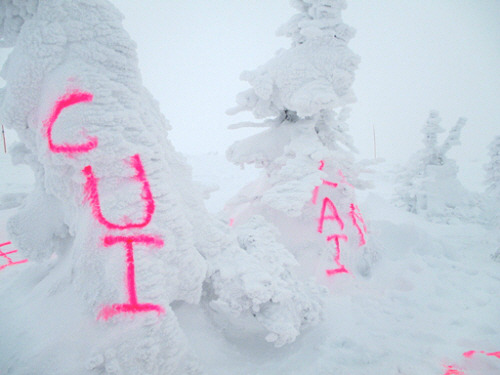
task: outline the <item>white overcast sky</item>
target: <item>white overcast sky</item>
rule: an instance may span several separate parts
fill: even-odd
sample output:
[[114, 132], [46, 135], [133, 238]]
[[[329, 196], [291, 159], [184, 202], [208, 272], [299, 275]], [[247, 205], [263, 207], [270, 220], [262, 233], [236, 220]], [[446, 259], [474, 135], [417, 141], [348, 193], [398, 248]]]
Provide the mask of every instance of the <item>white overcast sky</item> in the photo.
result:
[[[391, 161], [406, 161], [411, 153], [422, 147], [420, 130], [432, 108], [440, 111], [443, 127], [450, 129], [461, 115], [469, 118], [462, 134], [462, 145], [450, 151], [450, 156], [458, 159], [466, 185], [480, 184], [483, 177], [482, 165], [487, 159], [486, 146], [500, 133], [500, 0], [350, 0], [343, 20], [358, 31], [348, 46], [362, 58], [354, 86], [359, 101], [352, 105], [351, 131], [362, 158], [373, 158], [373, 126], [376, 132], [378, 156]], [[275, 36], [275, 30], [295, 13], [287, 0], [141, 0], [112, 0], [125, 16], [124, 26], [138, 45], [139, 62], [145, 84], [159, 101], [163, 112], [173, 127], [170, 137], [176, 148], [183, 153], [222, 152], [234, 141], [251, 133], [244, 130], [227, 130], [227, 125], [242, 119], [225, 115], [225, 110], [234, 105], [235, 94], [249, 87], [238, 79], [241, 71], [254, 69], [272, 57], [277, 49], [289, 47], [289, 39]]]
[[[344, 21], [357, 30], [357, 35], [348, 46], [362, 58], [353, 87], [359, 101], [351, 106], [351, 133], [362, 158], [373, 158], [373, 126], [376, 130], [377, 155], [390, 161], [406, 161], [411, 154], [422, 146], [420, 130], [431, 109], [439, 110], [443, 120], [442, 126], [449, 129], [461, 115], [469, 120], [462, 134], [462, 144], [451, 151], [449, 155], [459, 161], [461, 176], [467, 186], [481, 188], [483, 176], [482, 164], [487, 161], [487, 146], [495, 135], [500, 135], [500, 7], [500, 0], [348, 0], [348, 8], [344, 13]], [[253, 69], [269, 60], [278, 48], [287, 48], [291, 42], [286, 38], [275, 36], [275, 30], [295, 13], [287, 0], [111, 0], [125, 16], [124, 26], [138, 46], [139, 65], [145, 86], [152, 92], [173, 128], [169, 136], [178, 151], [193, 154], [217, 151], [223, 153], [232, 142], [252, 133], [248, 130], [226, 130], [229, 124], [251, 118], [250, 115], [231, 117], [224, 114], [233, 105], [237, 93], [249, 87], [238, 79], [241, 71]]]

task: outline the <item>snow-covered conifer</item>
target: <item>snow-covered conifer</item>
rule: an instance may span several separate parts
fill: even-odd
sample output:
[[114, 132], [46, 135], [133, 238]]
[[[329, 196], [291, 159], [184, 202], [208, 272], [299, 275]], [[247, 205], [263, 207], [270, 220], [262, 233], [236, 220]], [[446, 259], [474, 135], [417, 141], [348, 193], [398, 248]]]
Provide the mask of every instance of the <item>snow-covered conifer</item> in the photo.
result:
[[438, 112], [433, 110], [429, 115], [425, 125], [422, 130], [422, 133], [424, 133], [424, 137], [423, 142], [425, 146], [425, 150], [427, 158], [427, 164], [440, 165], [440, 156], [438, 144], [438, 133], [444, 132], [444, 129], [440, 125], [441, 119]]
[[[500, 136], [496, 136], [490, 144], [488, 148], [490, 160], [484, 166], [486, 174], [486, 190], [485, 190], [483, 202], [486, 219], [488, 225], [494, 228], [498, 231], [500, 228]], [[500, 250], [499, 248], [496, 259], [500, 260]]]
[[[233, 144], [227, 151], [228, 160], [239, 165], [251, 164], [264, 169], [260, 179], [244, 188], [226, 207], [226, 212], [237, 225], [245, 222], [254, 215], [260, 215], [279, 229], [281, 240], [295, 255], [308, 274], [325, 275], [325, 269], [340, 269], [341, 262], [349, 263], [348, 269], [359, 262], [349, 257], [358, 258], [363, 251], [357, 247], [365, 242], [365, 228], [356, 203], [354, 188], [361, 185], [358, 176], [359, 171], [353, 156], [355, 149], [348, 131], [347, 119], [350, 109], [345, 106], [355, 101], [352, 85], [359, 58], [346, 46], [355, 33], [352, 28], [343, 23], [341, 13], [346, 6], [345, 0], [295, 0], [290, 2], [299, 12], [277, 32], [292, 39], [292, 47], [277, 52], [276, 56], [255, 70], [244, 72], [240, 77], [252, 86], [237, 96], [237, 106], [228, 111], [229, 115], [248, 110], [260, 123], [247, 122], [235, 124], [230, 128], [251, 127], [267, 128], [262, 132]], [[343, 250], [337, 258], [338, 248]]]
[[410, 212], [423, 215], [432, 220], [447, 222], [456, 220], [473, 221], [480, 220], [479, 205], [479, 197], [465, 189], [458, 179], [458, 167], [455, 161], [447, 157], [448, 151], [454, 146], [460, 144], [459, 138], [461, 130], [466, 123], [466, 118], [460, 117], [456, 124], [449, 132], [442, 144], [438, 143], [438, 134], [445, 131], [440, 125], [441, 121], [438, 111], [432, 110], [422, 130], [424, 147], [411, 156], [407, 164], [397, 178], [397, 187], [395, 200], [396, 204]]
[[489, 153], [490, 161], [485, 165], [486, 175], [486, 189], [487, 193], [493, 196], [500, 201], [500, 136], [496, 136], [489, 146]]
[[[6, 44], [15, 46], [2, 70], [6, 85], [0, 104], [0, 121], [17, 132], [21, 143], [12, 149], [12, 157], [33, 167], [36, 181], [34, 190], [8, 224], [11, 239], [32, 266], [17, 279], [28, 296], [9, 294], [9, 300], [28, 298], [38, 303], [39, 312], [19, 325], [0, 325], [0, 337], [14, 337], [36, 325], [48, 327], [46, 345], [23, 353], [23, 345], [16, 346], [19, 351], [6, 356], [29, 373], [60, 374], [191, 374], [187, 344], [176, 318], [171, 302], [199, 303], [223, 316], [251, 317], [268, 330], [268, 339], [278, 345], [293, 341], [307, 323], [316, 321], [320, 309], [319, 288], [297, 280], [288, 258], [279, 256], [272, 268], [266, 264], [262, 251], [235, 239], [225, 224], [209, 216], [202, 203], [202, 195], [191, 181], [191, 172], [183, 157], [176, 152], [167, 137], [169, 127], [156, 102], [142, 84], [137, 64], [135, 45], [121, 26], [122, 16], [107, 0], [68, 0], [18, 1], [2, 2], [2, 36]], [[76, 358], [71, 363], [57, 354], [69, 336], [78, 348]]]

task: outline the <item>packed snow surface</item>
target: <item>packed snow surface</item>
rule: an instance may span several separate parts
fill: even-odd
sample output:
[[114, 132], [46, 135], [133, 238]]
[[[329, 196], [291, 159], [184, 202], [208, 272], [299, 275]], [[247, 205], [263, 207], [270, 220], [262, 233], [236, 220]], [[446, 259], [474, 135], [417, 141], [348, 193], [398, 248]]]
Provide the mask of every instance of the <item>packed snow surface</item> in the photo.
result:
[[[372, 176], [376, 187], [370, 192], [363, 193], [361, 208], [378, 251], [370, 276], [366, 278], [338, 275], [327, 281], [329, 293], [323, 322], [307, 331], [292, 344], [279, 348], [265, 342], [261, 333], [251, 320], [240, 322], [238, 327], [223, 321], [217, 321], [196, 305], [178, 304], [173, 307], [201, 369], [207, 374], [304, 374], [360, 375], [373, 374], [444, 375], [451, 367], [469, 375], [497, 375], [500, 370], [500, 358], [490, 354], [500, 351], [500, 331], [498, 327], [500, 282], [499, 262], [492, 257], [498, 246], [495, 229], [486, 226], [458, 222], [451, 224], [431, 223], [420, 217], [390, 205], [392, 168], [386, 165], [378, 165]], [[46, 290], [42, 279], [49, 266], [28, 262], [0, 270], [0, 354], [1, 374], [32, 374], [41, 353], [49, 357], [54, 369], [39, 374], [71, 373], [82, 359], [72, 341], [73, 336], [89, 337], [88, 328], [66, 313], [67, 322], [51, 318], [61, 309], [70, 311], [77, 308], [62, 294], [41, 310], [42, 301], [55, 292]], [[207, 185], [219, 184], [220, 192], [208, 201], [208, 206], [217, 212], [224, 204], [223, 196], [232, 196], [245, 179], [252, 180], [255, 176], [243, 170], [240, 174], [230, 166], [220, 154], [189, 156], [195, 179]], [[0, 190], [4, 195], [3, 202], [13, 202], [0, 212], [0, 242], [8, 242], [5, 226], [6, 219], [17, 211], [16, 197], [33, 189], [33, 179], [29, 170], [11, 164], [5, 154], [0, 159], [1, 171]], [[23, 298], [32, 288], [39, 291], [37, 300]], [[23, 259], [23, 254], [10, 254], [13, 261]], [[477, 352], [467, 357], [462, 355], [472, 350]], [[30, 277], [25, 277], [28, 268]]]

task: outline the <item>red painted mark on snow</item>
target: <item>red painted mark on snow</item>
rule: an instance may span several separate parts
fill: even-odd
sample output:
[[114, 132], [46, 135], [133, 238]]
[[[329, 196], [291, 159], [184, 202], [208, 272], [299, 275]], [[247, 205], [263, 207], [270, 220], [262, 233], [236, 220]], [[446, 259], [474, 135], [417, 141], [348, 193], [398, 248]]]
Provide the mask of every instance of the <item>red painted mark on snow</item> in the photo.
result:
[[85, 193], [85, 197], [90, 203], [93, 215], [102, 225], [109, 229], [117, 229], [122, 230], [136, 228], [142, 228], [148, 225], [150, 222], [155, 209], [155, 203], [151, 191], [149, 182], [146, 177], [144, 169], [138, 154], [131, 157], [131, 165], [137, 172], [134, 179], [142, 184], [141, 198], [146, 204], [142, 222], [136, 223], [127, 222], [127, 217], [122, 220], [126, 223], [120, 224], [112, 223], [105, 218], [102, 213], [98, 191], [98, 179], [94, 176], [91, 165], [86, 167], [82, 170], [87, 179], [84, 187]]
[[[0, 257], [2, 257], [6, 259], [8, 264], [0, 265], [0, 270], [1, 270], [9, 266], [11, 266], [28, 262], [28, 260], [26, 259], [19, 261], [12, 261], [12, 260], [8, 255], [12, 254], [17, 252], [18, 250], [9, 251], [7, 252], [2, 252], [0, 249]], [[0, 247], [6, 246], [11, 244], [11, 242], [8, 242], [0, 244]]]
[[[338, 187], [338, 183], [336, 183], [326, 180], [322, 179], [322, 184], [325, 185], [335, 188]], [[322, 171], [325, 165], [325, 164], [323, 160], [321, 160], [320, 163], [320, 167], [318, 169]]]
[[[351, 217], [353, 225], [356, 227], [360, 236], [359, 246], [362, 246], [366, 244], [365, 236], [363, 235], [367, 232], [367, 228], [358, 206], [352, 203], [351, 203], [350, 207], [351, 209], [349, 213]], [[362, 225], [362, 227], [359, 225], [358, 220]]]
[[[344, 223], [339, 214], [335, 205], [329, 197], [325, 197], [322, 203], [321, 214], [318, 220], [318, 233], [323, 233], [323, 229], [325, 220], [331, 220], [337, 222], [342, 232], [344, 229]], [[352, 223], [357, 229], [360, 237], [359, 246], [362, 246], [366, 244], [365, 233], [367, 233], [367, 228], [358, 206], [351, 202], [350, 207], [349, 216], [351, 217]], [[348, 243], [348, 237], [343, 234], [337, 234], [326, 237], [328, 242], [334, 240], [336, 251], [334, 259], [338, 267], [339, 268], [326, 270], [326, 273], [330, 276], [341, 273], [350, 273], [340, 261], [340, 239]], [[318, 198], [320, 186], [316, 186], [313, 191], [312, 196], [312, 203], [316, 205]], [[322, 185], [326, 185], [333, 188], [337, 188], [340, 184], [322, 179]], [[346, 179], [341, 170], [337, 171], [341, 179], [340, 182], [348, 185], [354, 188]], [[323, 170], [325, 164], [322, 159], [320, 162], [319, 170]], [[327, 209], [330, 212], [327, 214]]]
[[134, 314], [144, 312], [154, 311], [160, 314], [165, 312], [163, 306], [146, 303], [138, 303], [135, 276], [134, 251], [133, 243], [135, 243], [157, 247], [161, 247], [165, 244], [162, 239], [158, 237], [146, 235], [137, 235], [135, 236], [108, 236], [104, 237], [103, 242], [105, 247], [109, 247], [119, 243], [124, 243], [126, 251], [127, 272], [126, 285], [128, 296], [128, 303], [107, 305], [103, 308], [98, 315], [97, 319], [107, 320], [113, 316], [122, 313], [129, 313]]
[[[321, 215], [319, 219], [319, 223], [317, 231], [320, 233], [324, 232], [323, 231], [323, 227], [325, 219], [326, 220], [331, 220], [336, 221], [339, 225], [341, 230], [345, 229], [344, 228], [344, 224], [338, 213], [338, 212], [333, 202], [327, 197], [326, 196], [323, 200], [322, 208], [321, 211]], [[325, 215], [326, 213], [327, 208], [331, 210], [331, 215]]]
[[[316, 204], [318, 195], [319, 193], [319, 186], [316, 186], [313, 191], [312, 203], [315, 204]], [[338, 187], [338, 184], [327, 180], [322, 179], [322, 184], [325, 185], [335, 188]], [[320, 163], [319, 170], [323, 170], [325, 164], [323, 160], [321, 160]]]
[[487, 356], [492, 356], [496, 357], [500, 359], [500, 351], [488, 353], [484, 351], [476, 351], [472, 350], [463, 353], [463, 356], [467, 358], [471, 358], [473, 356], [477, 353], [485, 354]]
[[338, 268], [329, 270], [326, 270], [327, 275], [330, 276], [341, 273], [350, 273], [345, 267], [344, 265], [340, 263], [340, 239], [341, 239], [346, 242], [348, 241], [348, 237], [346, 235], [342, 234], [336, 234], [327, 237], [327, 241], [329, 241], [334, 240], [336, 247], [336, 252], [334, 260], [335, 262], [338, 266]]
[[107, 320], [115, 315], [122, 314], [120, 313], [138, 314], [136, 313], [150, 312], [154, 311], [158, 313], [158, 315], [165, 313], [164, 308], [158, 305], [148, 303], [143, 304], [115, 304], [104, 307], [100, 312], [97, 319]]
[[313, 193], [312, 200], [311, 200], [313, 204], [316, 204], [317, 203], [317, 199], [319, 191], [319, 186], [316, 186], [313, 191]]
[[234, 224], [234, 220], [235, 222], [234, 218], [230, 218], [229, 221], [229, 225], [231, 228]]
[[80, 144], [70, 144], [66, 143], [60, 144], [54, 144], [52, 137], [52, 132], [54, 124], [58, 118], [62, 110], [73, 105], [86, 102], [91, 102], [93, 99], [93, 94], [76, 90], [67, 93], [58, 99], [55, 104], [49, 117], [43, 122], [44, 134], [48, 140], [50, 150], [55, 153], [85, 153], [97, 147], [98, 143], [97, 137], [87, 137], [87, 142]]
[[338, 187], [338, 183], [336, 183], [322, 179], [322, 184], [325, 185], [335, 188]]
[[444, 375], [466, 375], [463, 372], [457, 369], [452, 365], [448, 365], [450, 366], [445, 366], [445, 367], [447, 370]]
[[477, 352], [473, 350], [470, 351], [465, 352], [464, 351], [463, 356], [467, 358], [470, 358]]

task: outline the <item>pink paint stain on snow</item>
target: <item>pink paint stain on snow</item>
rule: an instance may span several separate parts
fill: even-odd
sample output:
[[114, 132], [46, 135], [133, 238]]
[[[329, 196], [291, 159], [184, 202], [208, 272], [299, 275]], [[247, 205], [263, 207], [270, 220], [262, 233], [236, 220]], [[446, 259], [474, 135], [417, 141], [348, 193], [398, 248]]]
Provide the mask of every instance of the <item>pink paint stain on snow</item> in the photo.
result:
[[333, 188], [334, 188], [338, 187], [338, 183], [336, 183], [322, 179], [322, 184], [325, 185], [329, 186]]
[[127, 269], [126, 286], [128, 297], [128, 302], [109, 305], [103, 307], [98, 315], [97, 319], [107, 320], [115, 315], [124, 313], [133, 314], [155, 311], [159, 314], [166, 312], [162, 306], [149, 303], [138, 303], [135, 276], [134, 249], [134, 244], [141, 244], [161, 248], [164, 244], [163, 240], [158, 237], [146, 235], [137, 235], [135, 236], [108, 236], [104, 237], [103, 242], [105, 247], [109, 247], [119, 243], [125, 244]]
[[[316, 186], [313, 191], [312, 203], [315, 204], [316, 204], [320, 186]], [[333, 182], [322, 179], [322, 185], [326, 185], [335, 188], [339, 185], [338, 184]], [[320, 161], [320, 166], [317, 168], [322, 171], [325, 165], [325, 164], [323, 160]]]
[[463, 353], [463, 356], [467, 358], [471, 358], [477, 353], [484, 354], [487, 356], [492, 356], [500, 359], [500, 351], [488, 353], [484, 351], [476, 351], [472, 350]]
[[470, 358], [477, 352], [473, 350], [470, 351], [465, 352], [464, 351], [463, 356], [467, 358]]
[[446, 366], [444, 367], [448, 370], [443, 374], [446, 375], [466, 375], [462, 371], [456, 368], [452, 365], [448, 365], [450, 366]]
[[[341, 230], [345, 229], [344, 228], [344, 223], [340, 217], [338, 213], [337, 209], [333, 202], [327, 197], [324, 197], [321, 212], [317, 229], [318, 233], [323, 233], [323, 227], [326, 220], [336, 221], [339, 225]], [[327, 210], [330, 210], [330, 215], [326, 215]]]
[[[366, 244], [365, 235], [363, 234], [367, 233], [367, 228], [365, 223], [358, 206], [352, 203], [351, 202], [350, 209], [351, 207], [349, 214], [351, 217], [353, 225], [356, 227], [360, 236], [359, 246], [362, 246]], [[361, 227], [360, 225], [361, 222]]]
[[342, 234], [336, 234], [327, 237], [327, 241], [329, 241], [334, 240], [336, 249], [336, 253], [334, 259], [334, 260], [338, 267], [339, 268], [326, 270], [327, 276], [331, 276], [342, 273], [350, 273], [345, 267], [344, 265], [340, 263], [340, 240], [342, 240], [346, 242], [348, 241], [348, 237], [346, 235]]
[[164, 308], [158, 305], [148, 303], [143, 304], [116, 304], [105, 306], [100, 312], [97, 318], [99, 320], [107, 320], [116, 315], [121, 314], [135, 314], [149, 312], [155, 312], [159, 315], [165, 313]]
[[52, 132], [54, 124], [58, 118], [63, 109], [81, 103], [91, 102], [93, 99], [93, 94], [76, 90], [67, 93], [58, 99], [55, 104], [49, 117], [43, 122], [44, 134], [47, 138], [50, 150], [55, 153], [65, 153], [69, 154], [78, 153], [86, 153], [97, 147], [98, 143], [97, 137], [87, 137], [86, 143], [78, 144], [67, 144], [69, 143], [58, 144], [54, 143], [52, 137]]
[[150, 223], [155, 209], [155, 203], [151, 191], [149, 181], [148, 181], [142, 164], [139, 155], [137, 154], [131, 157], [131, 165], [136, 171], [134, 179], [142, 184], [141, 198], [145, 203], [145, 210], [142, 221], [137, 223], [125, 222], [121, 224], [112, 223], [105, 218], [102, 213], [98, 191], [98, 178], [95, 177], [91, 166], [85, 167], [82, 171], [86, 178], [86, 182], [84, 186], [85, 193], [85, 197], [90, 203], [93, 215], [97, 221], [109, 229], [114, 229], [123, 230], [135, 228], [142, 228], [146, 226]]
[[[335, 205], [329, 197], [325, 197], [322, 202], [321, 212], [317, 229], [318, 233], [323, 233], [324, 223], [329, 220], [337, 222], [342, 232], [345, 226], [343, 221], [340, 217], [339, 213]], [[339, 268], [326, 270], [327, 275], [331, 276], [342, 273], [350, 273], [343, 264], [340, 263], [340, 256], [341, 252], [340, 247], [340, 239], [348, 243], [348, 237], [344, 234], [336, 234], [327, 237], [327, 241], [334, 241], [335, 245], [335, 255], [334, 260], [338, 267]], [[350, 210], [349, 215], [351, 218], [353, 226], [357, 229], [360, 237], [359, 246], [362, 246], [366, 244], [365, 233], [367, 232], [367, 228], [358, 206], [353, 203], [350, 206]], [[313, 191], [312, 196], [312, 203], [317, 204], [320, 186], [316, 186]], [[334, 188], [338, 188], [339, 184], [328, 180], [322, 179], [322, 184]], [[354, 188], [346, 179], [341, 170], [339, 170], [340, 182]], [[323, 170], [325, 166], [325, 162], [321, 160], [318, 170]]]
[[317, 198], [319, 193], [319, 186], [316, 186], [313, 191], [312, 202], [314, 204], [318, 203], [317, 202]]
[[[26, 259], [19, 261], [12, 261], [12, 260], [8, 255], [16, 253], [19, 250], [14, 250], [6, 252], [2, 252], [0, 249], [0, 257], [2, 257], [6, 259], [8, 264], [0, 265], [0, 270], [2, 270], [7, 267], [11, 266], [28, 262], [28, 260]], [[11, 242], [6, 242], [1, 244], [0, 243], [0, 248], [11, 244]]]

